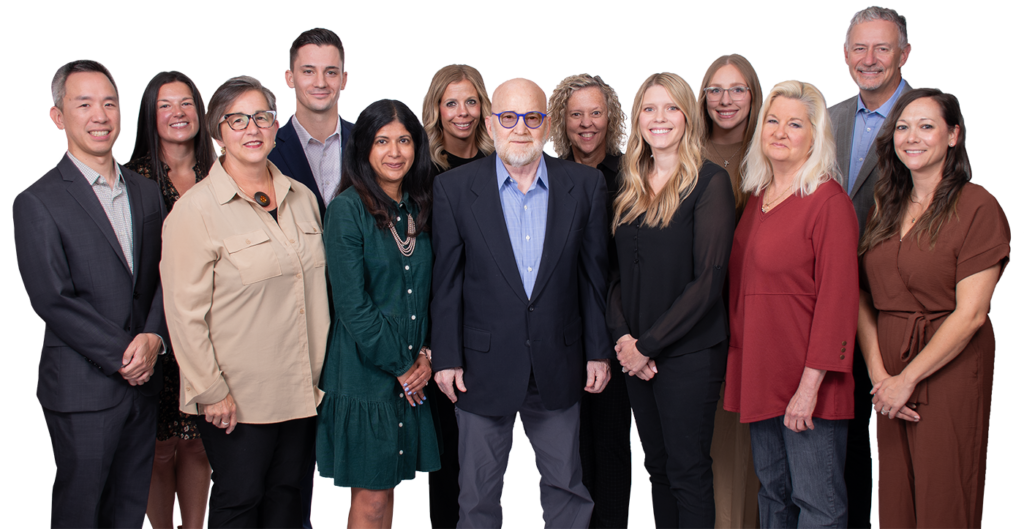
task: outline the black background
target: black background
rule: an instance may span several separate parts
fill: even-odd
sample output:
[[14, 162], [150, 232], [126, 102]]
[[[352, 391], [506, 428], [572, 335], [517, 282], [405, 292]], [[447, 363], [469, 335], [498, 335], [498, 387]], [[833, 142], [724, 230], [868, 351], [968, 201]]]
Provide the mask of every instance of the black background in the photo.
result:
[[[752, 59], [765, 90], [780, 79], [797, 78], [817, 84], [831, 104], [855, 92], [843, 62], [841, 45], [849, 16], [858, 5], [815, 7], [798, 12], [790, 5], [743, 8], [715, 2], [692, 4], [692, 10], [620, 9], [607, 12], [554, 14], [501, 11], [484, 17], [463, 4], [439, 5], [436, 13], [398, 18], [397, 5], [378, 6], [370, 15], [308, 15], [279, 17], [279, 8], [245, 9], [239, 4], [191, 6], [147, 5], [135, 13], [50, 12], [47, 16], [10, 17], [4, 39], [8, 62], [4, 115], [14, 120], [8, 129], [15, 141], [7, 154], [12, 180], [6, 188], [10, 198], [55, 164], [67, 140], [48, 120], [50, 78], [60, 63], [76, 58], [95, 58], [107, 64], [117, 79], [123, 105], [121, 138], [115, 149], [122, 163], [130, 158], [139, 100], [144, 84], [160, 70], [177, 69], [193, 77], [206, 97], [221, 80], [237, 74], [253, 74], [278, 95], [282, 123], [295, 106], [294, 93], [285, 86], [283, 71], [288, 66], [288, 44], [296, 33], [316, 24], [335, 29], [345, 42], [350, 83], [341, 98], [341, 115], [351, 121], [368, 102], [381, 97], [402, 98], [419, 114], [421, 98], [434, 71], [445, 62], [470, 62], [482, 72], [489, 89], [510, 77], [530, 77], [549, 90], [564, 75], [585, 72], [600, 75], [619, 92], [627, 111], [638, 84], [650, 72], [666, 70], [681, 74], [695, 89], [708, 63], [721, 53], [738, 52]], [[1020, 99], [1018, 86], [990, 73], [985, 63], [998, 48], [991, 43], [1002, 33], [987, 16], [974, 12], [938, 11], [934, 8], [902, 9], [909, 18], [912, 52], [903, 75], [913, 86], [937, 86], [960, 97], [970, 132], [969, 141], [976, 179], [999, 197], [1010, 216], [1016, 193], [1017, 164], [995, 162], [1018, 150], [1020, 135], [1010, 112]], [[42, 526], [45, 522], [53, 469], [47, 434], [33, 393], [43, 324], [31, 312], [11, 251], [4, 267], [12, 302], [10, 366], [18, 405], [12, 405], [9, 454], [31, 463], [23, 475], [6, 474], [23, 492]], [[992, 316], [998, 341], [985, 518], [988, 526], [1001, 526], [1002, 515], [1011, 513], [1018, 487], [1010, 482], [1014, 470], [1008, 433], [1015, 423], [1007, 415], [1015, 378], [1006, 365], [1013, 339], [1012, 296], [1019, 291], [1020, 273], [1013, 265], [997, 289]], [[536, 469], [525, 439], [517, 432], [505, 493], [506, 527], [540, 527]], [[427, 527], [427, 487], [423, 478], [398, 487], [395, 512], [396, 527]], [[347, 511], [348, 491], [317, 478], [312, 522], [319, 527], [341, 527]], [[640, 448], [634, 436], [634, 488], [631, 527], [651, 527], [647, 478], [640, 464]], [[984, 33], [977, 41], [965, 38], [964, 30]], [[1016, 70], [1013, 64], [1002, 62], [1002, 68]], [[310, 12], [315, 6], [296, 6]]]

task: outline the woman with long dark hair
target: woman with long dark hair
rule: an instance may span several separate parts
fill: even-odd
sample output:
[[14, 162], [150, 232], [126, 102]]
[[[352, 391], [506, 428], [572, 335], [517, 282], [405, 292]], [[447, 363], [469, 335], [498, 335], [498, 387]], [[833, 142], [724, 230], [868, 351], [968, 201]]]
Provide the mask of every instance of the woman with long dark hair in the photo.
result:
[[430, 406], [423, 392], [431, 376], [430, 351], [427, 346], [432, 250], [428, 232], [431, 207], [430, 160], [428, 137], [412, 111], [398, 100], [380, 100], [368, 106], [358, 117], [344, 152], [341, 191], [327, 209], [324, 237], [334, 309], [328, 358], [321, 384], [326, 394], [318, 414], [317, 462], [322, 476], [332, 478], [337, 486], [353, 488], [348, 527], [390, 527], [394, 509], [394, 489], [402, 480], [413, 479], [416, 471], [436, 471], [440, 466], [438, 447]]
[[957, 97], [934, 89], [914, 89], [901, 95], [876, 140], [880, 175], [875, 190], [875, 208], [861, 241], [862, 275], [858, 338], [872, 379], [875, 409], [880, 414], [877, 429], [879, 460], [879, 518], [883, 527], [981, 527], [995, 344], [992, 325], [987, 315], [994, 288], [1009, 259], [1010, 226], [996, 199], [980, 186], [970, 183], [971, 169], [965, 145], [966, 130]]
[[[207, 176], [214, 161], [213, 141], [205, 123], [206, 116], [202, 97], [191, 79], [177, 71], [159, 72], [146, 86], [140, 108], [135, 148], [127, 167], [158, 183], [169, 212], [179, 197]], [[200, 436], [195, 416], [179, 411], [179, 369], [171, 346], [167, 354], [160, 357], [163, 367], [163, 387], [159, 397], [159, 413], [153, 471], [149, 493], [147, 512], [151, 525], [156, 529], [173, 528], [173, 511], [176, 494], [180, 505], [182, 528], [202, 528], [210, 483], [210, 467]]]

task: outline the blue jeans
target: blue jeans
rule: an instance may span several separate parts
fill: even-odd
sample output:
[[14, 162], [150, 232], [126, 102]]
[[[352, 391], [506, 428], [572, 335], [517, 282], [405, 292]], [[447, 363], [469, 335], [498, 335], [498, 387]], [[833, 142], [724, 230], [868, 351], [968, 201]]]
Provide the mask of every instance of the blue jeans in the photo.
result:
[[750, 423], [750, 432], [755, 470], [762, 485], [758, 495], [761, 528], [829, 527], [846, 528], [848, 519], [848, 502], [844, 474], [848, 429], [848, 421], [813, 418], [814, 429], [798, 433], [784, 427], [784, 416]]

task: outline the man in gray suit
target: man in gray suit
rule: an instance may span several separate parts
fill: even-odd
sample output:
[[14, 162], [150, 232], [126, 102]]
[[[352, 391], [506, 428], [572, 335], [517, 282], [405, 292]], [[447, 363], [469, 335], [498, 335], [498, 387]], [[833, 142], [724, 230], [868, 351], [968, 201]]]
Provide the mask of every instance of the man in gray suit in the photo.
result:
[[158, 272], [164, 204], [157, 184], [114, 163], [111, 150], [120, 130], [118, 93], [108, 70], [95, 61], [76, 61], [59, 68], [51, 85], [54, 103], [49, 115], [67, 137], [68, 151], [57, 166], [16, 197], [13, 206], [16, 248], [19, 267], [32, 307], [46, 323], [37, 391], [51, 438], [57, 470], [53, 488], [51, 519], [52, 527], [141, 527], [144, 521], [154, 452], [160, 372], [156, 367], [157, 356], [163, 352], [164, 321]]
[[[859, 94], [830, 108], [829, 113], [834, 127], [841, 182], [851, 197], [862, 234], [873, 203], [874, 188], [878, 178], [877, 155], [874, 146], [875, 137], [888, 117], [889, 112], [901, 94], [909, 87], [900, 72], [912, 49], [907, 39], [906, 20], [893, 9], [870, 7], [857, 13], [851, 21], [844, 46], [844, 55], [852, 77], [859, 88]], [[871, 383], [863, 356], [859, 351], [854, 357], [855, 399], [855, 418], [850, 423], [845, 473], [849, 498], [849, 528], [870, 527], [872, 476], [869, 427], [872, 410]]]

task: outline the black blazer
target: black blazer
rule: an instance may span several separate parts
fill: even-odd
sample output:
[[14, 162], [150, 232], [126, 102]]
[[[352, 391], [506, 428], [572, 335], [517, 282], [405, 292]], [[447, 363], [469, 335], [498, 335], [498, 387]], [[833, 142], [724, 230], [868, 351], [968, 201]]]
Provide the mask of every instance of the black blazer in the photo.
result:
[[[158, 268], [161, 249], [161, 230], [165, 209], [158, 184], [122, 167], [132, 213], [135, 270], [132, 274], [111, 225], [92, 188], [68, 156], [16, 198], [13, 205], [16, 250], [19, 267], [32, 306], [46, 325], [36, 393], [43, 407], [58, 412], [96, 411], [115, 406], [132, 387], [117, 372], [122, 366], [122, 356], [132, 339], [139, 333], [153, 333], [166, 337]], [[153, 376], [145, 385], [134, 387], [146, 396], [157, 395], [163, 382], [159, 361]]]
[[[303, 184], [313, 192], [316, 198], [322, 220], [326, 212], [326, 204], [317, 185], [300, 141], [290, 119], [285, 124], [279, 128], [276, 137], [276, 146], [271, 152], [268, 158], [283, 174], [292, 178]], [[352, 129], [353, 124], [342, 119], [341, 124], [340, 139], [343, 153]], [[339, 169], [342, 164], [339, 160]]]
[[599, 170], [544, 155], [548, 171], [549, 195], [545, 241], [532, 299], [528, 299], [517, 268], [498, 193], [495, 154], [439, 175], [434, 184], [432, 239], [436, 257], [433, 270], [431, 345], [434, 371], [463, 366], [467, 393], [458, 392], [458, 408], [481, 415], [502, 416], [516, 413], [525, 398], [531, 370], [545, 407], [552, 410], [568, 408], [579, 400], [585, 382], [586, 360], [613, 358], [614, 352], [604, 322], [607, 263], [606, 185]]

